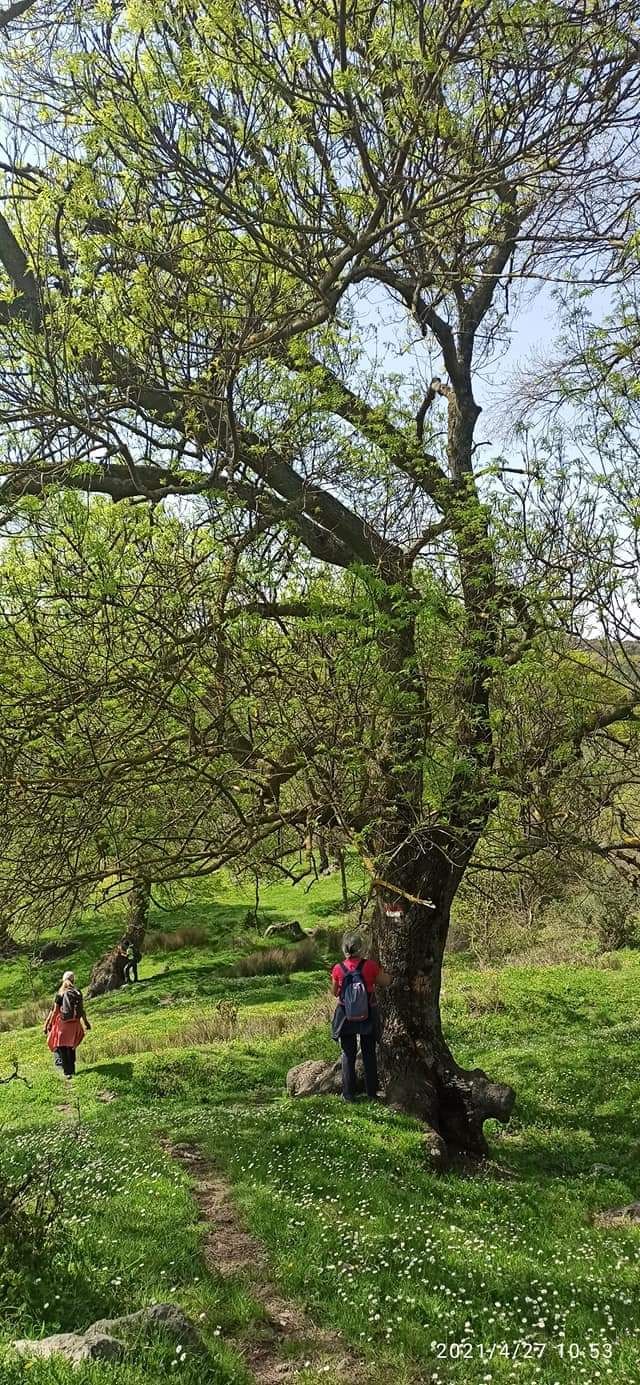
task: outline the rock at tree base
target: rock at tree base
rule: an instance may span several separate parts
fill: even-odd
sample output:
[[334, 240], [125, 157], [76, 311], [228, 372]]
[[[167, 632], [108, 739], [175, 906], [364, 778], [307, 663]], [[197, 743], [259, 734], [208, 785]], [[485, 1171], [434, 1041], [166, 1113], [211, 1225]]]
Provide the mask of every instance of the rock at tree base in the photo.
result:
[[88, 1334], [70, 1333], [57, 1334], [47, 1338], [38, 1340], [23, 1339], [13, 1342], [13, 1349], [18, 1355], [32, 1359], [48, 1359], [60, 1355], [76, 1367], [88, 1361], [99, 1360], [122, 1361], [127, 1353], [124, 1344], [115, 1338], [105, 1334]]
[[422, 1137], [423, 1153], [426, 1166], [436, 1172], [443, 1172], [449, 1168], [450, 1161], [446, 1143], [434, 1129], [428, 1128]]
[[298, 941], [303, 939], [307, 936], [298, 921], [294, 921], [290, 923], [283, 922], [270, 925], [265, 932], [265, 937], [283, 937]]
[[[287, 1094], [291, 1097], [306, 1097], [330, 1095], [340, 1095], [342, 1091], [342, 1073], [340, 1060], [332, 1063], [326, 1061], [308, 1060], [289, 1070], [286, 1080]], [[360, 1054], [356, 1061], [356, 1092], [364, 1092], [364, 1076]]]
[[82, 1333], [57, 1334], [48, 1338], [37, 1340], [23, 1339], [12, 1343], [13, 1352], [21, 1356], [33, 1359], [47, 1359], [61, 1355], [75, 1367], [92, 1360], [123, 1361], [128, 1353], [125, 1339], [145, 1337], [159, 1330], [181, 1342], [188, 1342], [193, 1348], [200, 1345], [200, 1335], [191, 1320], [177, 1307], [171, 1304], [157, 1304], [111, 1320], [98, 1320]]

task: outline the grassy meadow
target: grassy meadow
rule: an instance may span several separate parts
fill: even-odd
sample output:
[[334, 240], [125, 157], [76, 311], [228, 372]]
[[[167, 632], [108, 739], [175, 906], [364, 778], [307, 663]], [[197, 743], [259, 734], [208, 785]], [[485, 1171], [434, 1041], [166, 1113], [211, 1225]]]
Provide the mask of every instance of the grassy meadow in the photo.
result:
[[[464, 956], [451, 956], [445, 982], [444, 1013], [447, 1033], [458, 1059], [514, 1084], [519, 1098], [509, 1129], [490, 1128], [491, 1161], [478, 1172], [437, 1176], [425, 1168], [418, 1124], [364, 1103], [349, 1107], [332, 1098], [293, 1103], [282, 1094], [286, 1069], [298, 1060], [335, 1054], [328, 1032], [327, 966], [334, 958], [341, 917], [339, 879], [332, 875], [312, 887], [267, 886], [261, 894], [259, 930], [247, 916], [253, 899], [219, 881], [153, 911], [140, 984], [89, 1004], [93, 1029], [80, 1050], [78, 1078], [69, 1094], [54, 1070], [39, 1021], [64, 967], [71, 965], [84, 985], [94, 960], [117, 935], [121, 920], [107, 909], [77, 920], [68, 934], [74, 949], [64, 961], [34, 965], [26, 952], [0, 964], [0, 1079], [18, 1062], [21, 1080], [0, 1086], [0, 1174], [14, 1186], [30, 1168], [40, 1171], [13, 1236], [0, 1228], [0, 1342], [69, 1330], [158, 1301], [176, 1302], [199, 1324], [205, 1345], [201, 1354], [156, 1340], [123, 1366], [19, 1363], [0, 1357], [1, 1385], [144, 1385], [176, 1377], [190, 1385], [244, 1385], [243, 1345], [264, 1328], [263, 1313], [242, 1276], [226, 1280], [205, 1265], [202, 1228], [187, 1175], [163, 1148], [163, 1138], [193, 1142], [228, 1174], [242, 1218], [266, 1246], [273, 1279], [282, 1293], [305, 1305], [317, 1324], [336, 1328], [365, 1357], [379, 1382], [479, 1385], [483, 1382], [636, 1382], [640, 1379], [639, 1228], [598, 1229], [590, 1214], [640, 1197], [640, 1078], [639, 955], [618, 953], [612, 966], [474, 968]], [[290, 945], [291, 972], [262, 933], [267, 922], [294, 918], [321, 932], [311, 945]], [[311, 1366], [299, 1375], [304, 1385], [341, 1379]], [[243, 956], [258, 970], [259, 955], [279, 972], [238, 975]]]

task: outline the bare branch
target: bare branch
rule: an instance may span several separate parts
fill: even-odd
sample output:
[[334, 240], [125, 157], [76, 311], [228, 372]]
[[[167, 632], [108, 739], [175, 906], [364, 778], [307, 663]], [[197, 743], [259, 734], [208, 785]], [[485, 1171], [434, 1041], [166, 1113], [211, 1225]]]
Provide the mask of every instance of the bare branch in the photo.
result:
[[0, 12], [0, 32], [6, 29], [12, 21], [20, 17], [32, 8], [36, 4], [37, 0], [15, 0], [15, 2], [6, 9]]
[[22, 1082], [27, 1088], [31, 1088], [31, 1084], [25, 1076], [20, 1073], [18, 1060], [14, 1058], [13, 1060], [13, 1071], [6, 1077], [0, 1077], [0, 1085], [6, 1085], [15, 1080]]

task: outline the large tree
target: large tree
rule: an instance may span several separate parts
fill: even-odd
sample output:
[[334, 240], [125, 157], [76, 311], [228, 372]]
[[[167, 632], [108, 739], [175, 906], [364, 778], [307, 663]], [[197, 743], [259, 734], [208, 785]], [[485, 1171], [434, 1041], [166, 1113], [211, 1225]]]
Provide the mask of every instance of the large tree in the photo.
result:
[[[395, 981], [388, 996], [382, 1060], [389, 1098], [429, 1120], [449, 1145], [481, 1151], [483, 1120], [510, 1112], [511, 1091], [457, 1065], [442, 1035], [439, 1012], [440, 976], [451, 903], [500, 796], [502, 731], [492, 712], [496, 686], [550, 624], [578, 620], [591, 595], [571, 539], [579, 526], [556, 514], [546, 567], [514, 542], [506, 494], [482, 475], [476, 377], [508, 328], [509, 293], [521, 281], [578, 271], [605, 280], [617, 267], [633, 191], [640, 75], [633, 3], [435, 3], [235, 4], [96, 3], [79, 11], [37, 0], [6, 12], [4, 64], [11, 122], [0, 245], [4, 276], [0, 410], [5, 422], [5, 506], [59, 485], [154, 503], [190, 498], [214, 529], [237, 517], [228, 582], [220, 587], [218, 615], [232, 598], [239, 551], [267, 564], [255, 613], [286, 628], [310, 615], [308, 604], [280, 599], [285, 573], [301, 547], [317, 565], [350, 574], [341, 592], [367, 593], [367, 650], [374, 649], [381, 693], [362, 812], [327, 806], [321, 820], [352, 833], [370, 867], [378, 899], [377, 946]], [[638, 694], [625, 688], [617, 701], [544, 747], [550, 763], [580, 754], [586, 737], [635, 714]], [[391, 311], [412, 367], [392, 377], [374, 332]], [[428, 635], [454, 644], [446, 692], [429, 674]], [[218, 725], [226, 721], [225, 641], [221, 641], [216, 689]], [[320, 749], [311, 738], [301, 767], [284, 766], [287, 784]], [[279, 808], [262, 800], [263, 822]]]

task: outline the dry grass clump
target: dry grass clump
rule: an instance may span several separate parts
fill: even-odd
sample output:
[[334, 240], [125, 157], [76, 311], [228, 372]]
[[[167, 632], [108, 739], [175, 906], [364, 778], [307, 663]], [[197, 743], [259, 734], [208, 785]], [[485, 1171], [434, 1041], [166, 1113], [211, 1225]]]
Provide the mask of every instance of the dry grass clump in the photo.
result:
[[113, 1058], [131, 1054], [160, 1050], [174, 1045], [175, 1039], [168, 1034], [160, 1034], [152, 1036], [127, 1030], [108, 1038], [92, 1029], [79, 1051], [80, 1056], [86, 1065], [90, 1065], [102, 1059]]
[[609, 951], [598, 954], [594, 959], [593, 965], [599, 969], [606, 970], [621, 970], [623, 965], [622, 959], [619, 953]]
[[468, 993], [466, 997], [467, 1010], [470, 1016], [478, 1018], [484, 1015], [506, 1013], [507, 1007], [501, 998], [499, 981], [497, 977], [491, 977], [481, 990]]
[[467, 1003], [467, 1007], [469, 1015], [475, 1018], [479, 1018], [487, 1014], [493, 1014], [506, 1013], [508, 1007], [498, 998], [488, 997], [470, 996]]
[[0, 1011], [0, 1033], [21, 1028], [30, 1028], [43, 1022], [51, 1007], [51, 1002], [41, 999], [28, 1002], [18, 1009], [13, 1011], [7, 1010]]
[[316, 943], [311, 939], [307, 939], [294, 946], [286, 947], [265, 948], [249, 954], [238, 961], [233, 968], [233, 974], [241, 976], [278, 975], [287, 975], [297, 971], [311, 970], [320, 963]]
[[143, 952], [148, 953], [162, 952], [171, 953], [180, 951], [187, 948], [192, 948], [206, 945], [211, 941], [206, 927], [202, 925], [188, 925], [175, 930], [162, 932], [151, 931], [146, 935], [143, 945]]
[[328, 996], [321, 996], [303, 1008], [259, 1014], [239, 1011], [228, 1002], [222, 1001], [218, 1003], [213, 1014], [200, 1016], [180, 1031], [179, 1042], [185, 1046], [205, 1046], [212, 1043], [236, 1039], [274, 1039], [284, 1034], [303, 1032], [316, 1024], [329, 1023], [335, 1002]]

